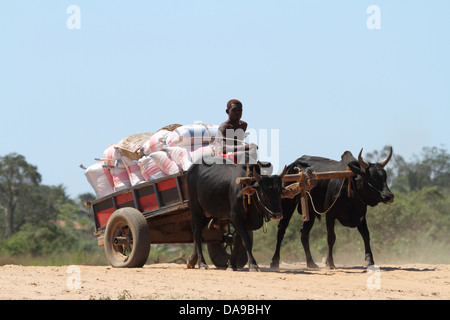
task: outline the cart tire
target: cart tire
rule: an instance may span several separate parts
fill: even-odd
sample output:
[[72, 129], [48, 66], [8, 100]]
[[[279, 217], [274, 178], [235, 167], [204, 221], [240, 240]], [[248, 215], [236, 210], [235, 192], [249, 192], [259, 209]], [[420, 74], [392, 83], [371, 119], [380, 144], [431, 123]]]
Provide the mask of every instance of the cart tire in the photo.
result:
[[[146, 263], [150, 249], [150, 231], [145, 218], [141, 212], [134, 208], [129, 207], [116, 210], [109, 219], [106, 228], [104, 243], [105, 253], [108, 260], [112, 267], [123, 268], [134, 268], [141, 267]], [[117, 239], [122, 239], [123, 243], [117, 243]]]
[[[224, 243], [207, 243], [208, 252], [211, 260], [214, 265], [219, 269], [226, 269], [228, 266], [228, 262], [230, 258], [231, 254], [231, 250], [235, 251], [236, 257], [236, 268], [241, 269], [248, 263], [248, 258], [247, 253], [241, 241], [234, 248]], [[250, 233], [251, 239], [253, 239], [253, 234], [251, 230]]]

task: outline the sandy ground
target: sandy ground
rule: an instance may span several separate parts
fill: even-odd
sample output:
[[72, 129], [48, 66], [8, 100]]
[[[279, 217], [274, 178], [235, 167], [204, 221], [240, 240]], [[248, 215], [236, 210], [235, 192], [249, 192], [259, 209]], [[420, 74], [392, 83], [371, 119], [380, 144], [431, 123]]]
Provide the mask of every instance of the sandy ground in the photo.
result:
[[262, 272], [234, 271], [218, 270], [211, 266], [209, 270], [187, 269], [185, 265], [172, 263], [147, 265], [138, 269], [117, 269], [107, 266], [61, 266], [27, 267], [16, 265], [5, 265], [0, 267], [0, 300], [11, 299], [17, 300], [36, 299], [70, 300], [99, 299], [181, 299], [185, 300], [196, 299], [247, 299], [251, 300], [280, 299], [373, 299], [381, 300], [400, 299], [431, 299], [446, 300], [450, 299], [450, 265], [433, 265], [419, 264], [397, 265], [382, 265], [369, 272], [363, 266], [339, 266], [333, 271], [323, 266], [319, 269], [309, 269], [303, 264], [282, 264], [279, 271], [272, 271], [266, 266], [261, 266]]

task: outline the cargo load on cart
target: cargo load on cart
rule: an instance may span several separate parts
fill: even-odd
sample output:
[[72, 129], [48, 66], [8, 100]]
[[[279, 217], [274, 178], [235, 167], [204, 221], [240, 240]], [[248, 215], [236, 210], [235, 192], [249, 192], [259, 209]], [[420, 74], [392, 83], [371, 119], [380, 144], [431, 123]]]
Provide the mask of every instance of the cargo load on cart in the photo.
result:
[[213, 143], [217, 133], [218, 125], [196, 123], [186, 125], [174, 124], [166, 126], [153, 133], [146, 133], [134, 134], [123, 139], [117, 143], [109, 145], [103, 152], [103, 157], [94, 158], [98, 161], [85, 169], [85, 176], [98, 198], [104, 197], [110, 194], [144, 182], [187, 171], [192, 164], [202, 159], [204, 155], [211, 155], [214, 151]]

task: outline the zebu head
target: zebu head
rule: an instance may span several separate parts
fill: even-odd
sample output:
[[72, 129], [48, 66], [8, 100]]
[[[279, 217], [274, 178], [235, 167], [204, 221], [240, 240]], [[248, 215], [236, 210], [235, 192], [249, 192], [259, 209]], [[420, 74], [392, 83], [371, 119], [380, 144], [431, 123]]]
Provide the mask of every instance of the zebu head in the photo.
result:
[[244, 187], [240, 192], [249, 196], [253, 195], [252, 199], [252, 203], [256, 206], [257, 210], [263, 214], [266, 221], [273, 220], [278, 220], [282, 219], [281, 199], [287, 191], [282, 187], [282, 179], [287, 171], [286, 165], [283, 171], [280, 175], [259, 175], [254, 168], [253, 171], [253, 176], [255, 181], [252, 185]]
[[370, 206], [374, 206], [381, 202], [388, 204], [394, 202], [394, 194], [392, 193], [387, 185], [387, 174], [384, 168], [392, 158], [393, 150], [391, 146], [390, 153], [385, 160], [375, 163], [369, 163], [363, 160], [362, 153], [362, 148], [358, 157], [358, 161], [349, 162], [348, 165], [351, 171], [356, 174], [355, 183], [355, 191], [362, 202]]

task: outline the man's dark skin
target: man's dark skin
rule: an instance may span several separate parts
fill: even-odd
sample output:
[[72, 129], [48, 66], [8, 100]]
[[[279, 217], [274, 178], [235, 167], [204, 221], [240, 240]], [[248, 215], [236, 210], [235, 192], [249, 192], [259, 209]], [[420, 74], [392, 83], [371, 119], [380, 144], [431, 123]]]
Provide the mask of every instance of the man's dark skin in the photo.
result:
[[243, 144], [245, 137], [245, 132], [247, 128], [247, 123], [241, 119], [242, 115], [242, 103], [238, 100], [233, 99], [228, 102], [226, 112], [228, 115], [228, 120], [224, 122], [219, 126], [216, 141], [218, 150], [225, 154], [232, 152], [239, 163], [244, 163], [242, 160], [249, 158], [256, 163], [256, 154], [257, 146], [254, 144]]

